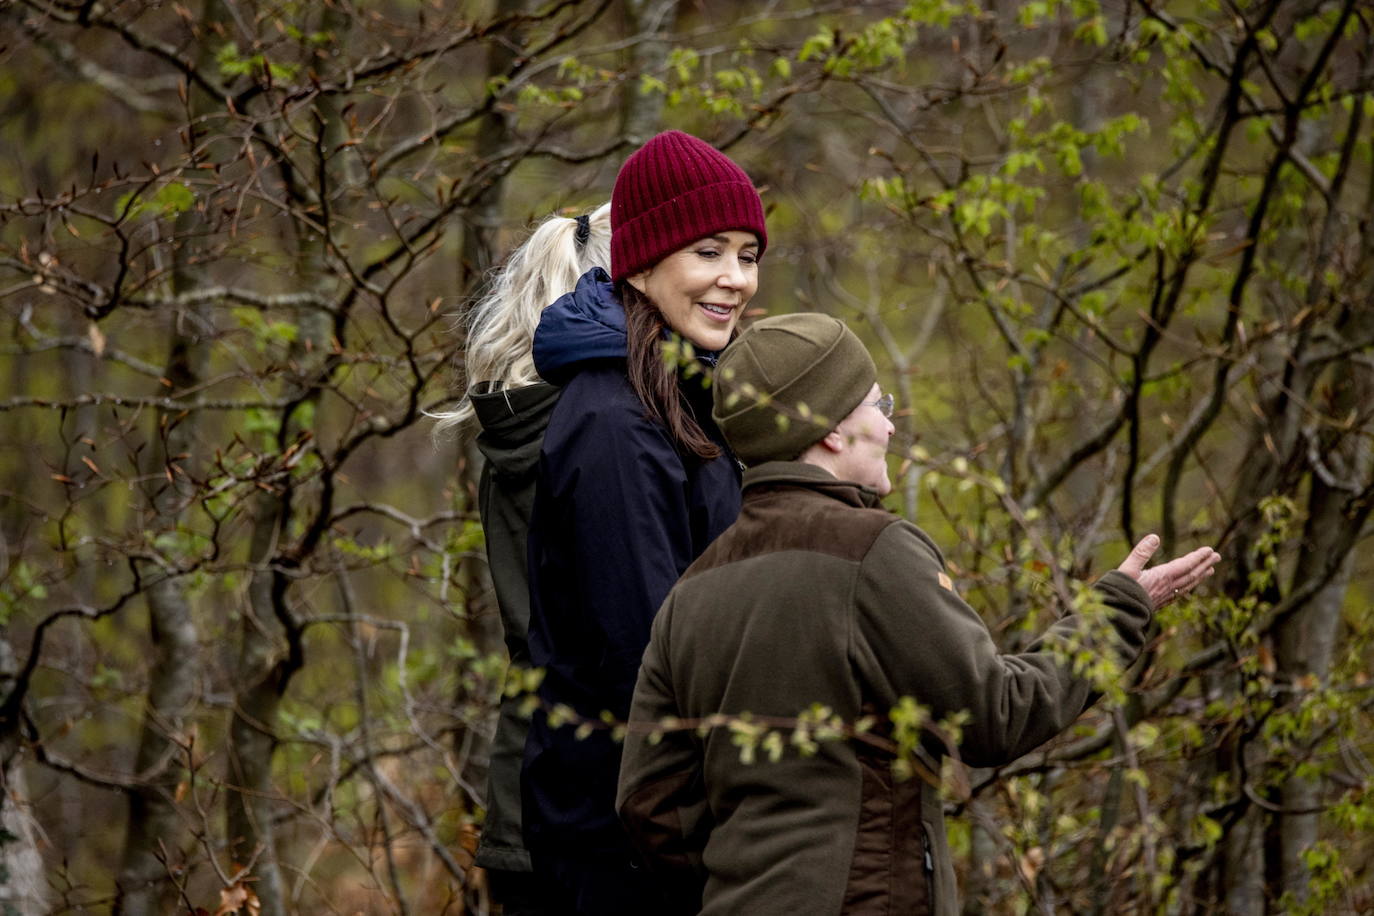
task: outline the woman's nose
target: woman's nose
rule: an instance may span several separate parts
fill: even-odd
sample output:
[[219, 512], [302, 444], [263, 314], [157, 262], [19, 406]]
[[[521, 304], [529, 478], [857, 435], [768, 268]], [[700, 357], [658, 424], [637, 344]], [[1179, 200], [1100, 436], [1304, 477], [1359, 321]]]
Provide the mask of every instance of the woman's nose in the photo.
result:
[[725, 288], [736, 289], [742, 287], [745, 281], [744, 271], [737, 258], [727, 258], [717, 279], [717, 285]]

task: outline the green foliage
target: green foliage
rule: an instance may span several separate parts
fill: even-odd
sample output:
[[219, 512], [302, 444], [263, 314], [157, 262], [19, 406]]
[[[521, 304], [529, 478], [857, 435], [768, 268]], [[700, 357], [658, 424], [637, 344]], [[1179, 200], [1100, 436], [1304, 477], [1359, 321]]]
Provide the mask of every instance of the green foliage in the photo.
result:
[[179, 525], [176, 528], [155, 533], [149, 532], [152, 547], [167, 566], [176, 567], [188, 565], [201, 558], [213, 548], [213, 541], [203, 532]]
[[893, 765], [894, 774], [900, 779], [907, 779], [913, 777], [915, 764], [922, 741], [926, 736], [925, 727], [930, 721], [929, 710], [921, 705], [912, 697], [905, 696], [899, 699], [897, 706], [889, 711], [888, 716], [892, 724], [892, 738], [897, 747], [897, 753]]
[[249, 308], [233, 308], [231, 313], [236, 322], [249, 333], [252, 344], [258, 353], [280, 352], [298, 340], [300, 331], [299, 326], [293, 322], [281, 320], [269, 320], [260, 310]]
[[573, 107], [584, 98], [582, 90], [574, 86], [547, 88], [528, 83], [517, 92], [517, 103], [524, 108], [544, 106], [568, 108]]
[[132, 220], [145, 213], [155, 213], [162, 216], [173, 216], [191, 209], [195, 204], [195, 195], [189, 185], [179, 181], [171, 181], [162, 185], [150, 197], [138, 190], [129, 191], [119, 197], [115, 203], [114, 212], [117, 218]]
[[259, 53], [243, 57], [236, 42], [228, 42], [219, 48], [216, 55], [220, 74], [226, 77], [248, 76], [257, 77], [266, 73], [273, 81], [290, 82], [296, 78], [300, 67], [293, 63], [281, 63], [267, 60], [264, 54]]
[[16, 613], [21, 613], [29, 602], [40, 602], [48, 596], [47, 587], [42, 583], [40, 570], [26, 560], [20, 560], [10, 566], [0, 581], [0, 625], [8, 626]]
[[331, 541], [332, 547], [343, 555], [356, 558], [366, 563], [381, 563], [389, 560], [396, 556], [395, 545], [387, 541], [382, 541], [373, 545], [365, 545], [350, 537], [336, 536]]
[[1294, 893], [1285, 894], [1279, 903], [1285, 913], [1312, 916], [1333, 912], [1349, 899], [1351, 880], [1349, 869], [1342, 864], [1343, 857], [1338, 847], [1329, 841], [1320, 841], [1302, 852], [1302, 862], [1312, 876], [1306, 885], [1307, 899], [1300, 901]]

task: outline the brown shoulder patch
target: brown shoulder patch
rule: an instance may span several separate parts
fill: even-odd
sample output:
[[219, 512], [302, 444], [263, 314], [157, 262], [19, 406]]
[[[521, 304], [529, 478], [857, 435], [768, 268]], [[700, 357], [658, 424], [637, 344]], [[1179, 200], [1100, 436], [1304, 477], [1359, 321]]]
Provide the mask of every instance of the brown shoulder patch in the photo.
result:
[[824, 554], [856, 562], [864, 557], [882, 532], [901, 519], [886, 510], [855, 507], [798, 486], [752, 490], [747, 494], [738, 521], [720, 536], [685, 573], [684, 578], [741, 560], [775, 552], [800, 551]]

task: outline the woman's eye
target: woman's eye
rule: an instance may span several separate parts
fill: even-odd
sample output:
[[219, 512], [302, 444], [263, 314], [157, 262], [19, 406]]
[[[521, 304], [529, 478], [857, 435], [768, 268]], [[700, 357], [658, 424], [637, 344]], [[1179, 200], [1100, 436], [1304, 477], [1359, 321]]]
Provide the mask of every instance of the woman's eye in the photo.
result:
[[750, 252], [746, 252], [740, 256], [740, 260], [744, 263], [754, 265], [758, 263], [759, 257], [756, 253]]
[[712, 249], [703, 249], [697, 251], [697, 254], [702, 257], [709, 258], [714, 258], [719, 256], [719, 251]]

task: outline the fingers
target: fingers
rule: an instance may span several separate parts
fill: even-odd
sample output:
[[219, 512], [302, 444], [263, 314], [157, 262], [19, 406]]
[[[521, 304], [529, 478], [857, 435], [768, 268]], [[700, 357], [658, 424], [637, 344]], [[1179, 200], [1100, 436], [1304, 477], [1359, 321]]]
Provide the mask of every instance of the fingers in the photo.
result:
[[1216, 564], [1220, 559], [1220, 555], [1210, 548], [1201, 548], [1187, 556], [1187, 559], [1194, 559], [1192, 565], [1181, 572], [1180, 579], [1175, 586], [1181, 594], [1189, 591], [1214, 572]]
[[1118, 569], [1138, 581], [1145, 590], [1156, 608], [1191, 590], [1213, 573], [1215, 567], [1221, 556], [1210, 547], [1201, 547], [1151, 569], [1144, 568], [1160, 545], [1159, 537], [1151, 533], [1138, 542]]
[[1117, 569], [1138, 580], [1148, 562], [1158, 548], [1160, 543], [1158, 536], [1153, 534], [1149, 534], [1136, 544], [1126, 559]]
[[1182, 556], [1173, 559], [1156, 567], [1156, 571], [1166, 575], [1172, 579], [1181, 580], [1200, 567], [1204, 568], [1211, 564], [1214, 553], [1209, 547], [1202, 547]]
[[1188, 592], [1213, 573], [1220, 556], [1211, 547], [1202, 547], [1145, 572], [1139, 577], [1139, 581], [1149, 594], [1156, 607], [1166, 603]]

